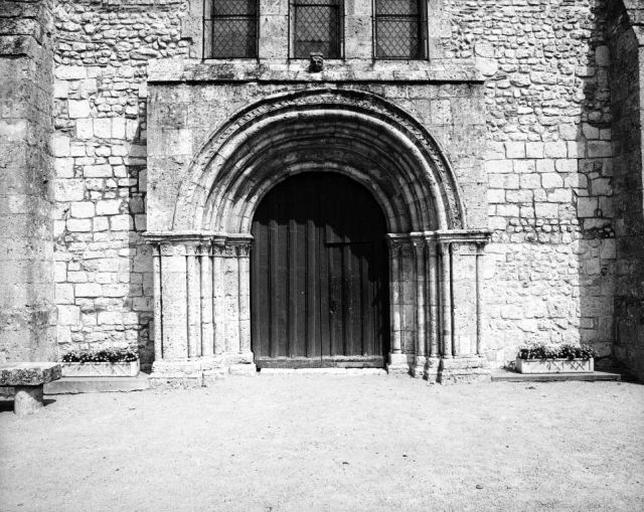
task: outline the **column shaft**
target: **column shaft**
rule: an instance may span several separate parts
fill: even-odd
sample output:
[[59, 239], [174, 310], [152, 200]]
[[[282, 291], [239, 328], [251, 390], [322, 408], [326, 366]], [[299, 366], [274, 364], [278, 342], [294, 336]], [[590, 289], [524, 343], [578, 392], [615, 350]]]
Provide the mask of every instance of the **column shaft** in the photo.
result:
[[428, 249], [429, 254], [428, 261], [428, 277], [429, 315], [430, 319], [429, 332], [430, 341], [429, 354], [432, 357], [440, 357], [439, 343], [440, 339], [439, 328], [439, 307], [437, 270], [438, 262], [436, 243], [430, 242]]
[[212, 282], [213, 278], [212, 271], [212, 260], [208, 246], [202, 246], [200, 255], [201, 285], [201, 292], [200, 296], [201, 306], [201, 352], [203, 356], [212, 356], [214, 352], [213, 306]]
[[451, 275], [450, 244], [440, 244], [441, 265], [442, 277], [441, 284], [442, 314], [441, 320], [443, 337], [443, 355], [446, 357], [453, 357], [452, 336], [452, 317], [451, 294]]
[[188, 303], [187, 307], [188, 321], [188, 357], [197, 357], [201, 355], [201, 281], [200, 276], [199, 261], [193, 246], [188, 246], [186, 259], [187, 267], [187, 289]]

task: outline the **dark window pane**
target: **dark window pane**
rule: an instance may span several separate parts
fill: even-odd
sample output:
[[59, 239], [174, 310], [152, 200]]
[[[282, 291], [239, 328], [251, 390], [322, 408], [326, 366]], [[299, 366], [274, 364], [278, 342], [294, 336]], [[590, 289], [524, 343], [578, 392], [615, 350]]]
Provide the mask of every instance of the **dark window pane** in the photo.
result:
[[409, 15], [418, 16], [418, 0], [376, 0], [376, 15]]
[[321, 53], [327, 58], [340, 58], [340, 7], [337, 2], [326, 0], [307, 0], [294, 4], [294, 52], [296, 58], [308, 58], [310, 53], [317, 52]]
[[418, 22], [414, 19], [378, 19], [376, 25], [376, 55], [380, 58], [420, 58], [420, 44], [418, 30]]
[[205, 0], [211, 1], [210, 18], [205, 19], [205, 56], [211, 58], [247, 58], [256, 56], [257, 32], [256, 0]]
[[215, 0], [213, 6], [213, 16], [227, 16], [234, 15], [238, 16], [242, 15], [255, 17], [256, 13], [256, 4], [255, 0]]
[[423, 22], [418, 0], [375, 0], [375, 58], [414, 59], [423, 58]]

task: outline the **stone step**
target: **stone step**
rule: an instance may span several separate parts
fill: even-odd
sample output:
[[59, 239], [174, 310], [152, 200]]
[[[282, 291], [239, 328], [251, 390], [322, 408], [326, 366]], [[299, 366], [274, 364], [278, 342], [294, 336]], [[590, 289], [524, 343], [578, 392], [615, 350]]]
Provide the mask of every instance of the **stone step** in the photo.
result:
[[145, 390], [151, 387], [150, 386], [147, 375], [143, 374], [133, 377], [64, 377], [60, 379], [49, 383], [44, 386], [44, 393], [48, 395], [55, 394], [71, 394], [101, 392], [124, 392]]
[[359, 376], [370, 375], [387, 375], [387, 370], [380, 368], [350, 368], [328, 367], [323, 367], [321, 368], [262, 368], [259, 373], [261, 375], [299, 374], [311, 374], [318, 375], [322, 374], [341, 375], [355, 375]]
[[501, 369], [491, 371], [491, 380], [494, 382], [536, 382], [561, 381], [621, 381], [621, 375], [616, 373], [603, 372], [599, 371], [584, 373], [557, 373], [535, 374], [524, 374], [509, 370]]

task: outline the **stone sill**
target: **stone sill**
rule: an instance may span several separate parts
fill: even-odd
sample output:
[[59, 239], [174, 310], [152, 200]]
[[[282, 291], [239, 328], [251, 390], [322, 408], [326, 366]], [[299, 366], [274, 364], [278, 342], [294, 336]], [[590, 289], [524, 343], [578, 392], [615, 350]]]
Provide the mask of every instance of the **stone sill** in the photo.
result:
[[315, 83], [334, 82], [417, 83], [422, 84], [437, 83], [475, 83], [484, 81], [482, 76], [471, 63], [465, 63], [461, 66], [446, 67], [427, 61], [402, 61], [326, 60], [324, 71], [317, 73], [308, 72], [308, 60], [261, 60], [247, 59], [213, 60], [159, 59], [150, 61], [148, 67], [148, 83], [196, 82], [311, 82]]

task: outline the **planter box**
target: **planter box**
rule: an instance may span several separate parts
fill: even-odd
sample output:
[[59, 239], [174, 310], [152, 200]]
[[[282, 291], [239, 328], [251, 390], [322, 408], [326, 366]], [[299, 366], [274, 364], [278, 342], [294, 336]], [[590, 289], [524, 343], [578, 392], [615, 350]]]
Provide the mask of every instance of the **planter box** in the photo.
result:
[[516, 358], [516, 368], [518, 372], [526, 374], [561, 373], [590, 373], [594, 371], [594, 359], [546, 359], [524, 359]]
[[137, 376], [139, 372], [139, 360], [128, 362], [118, 362], [114, 363], [106, 362], [93, 362], [75, 363], [65, 362], [61, 363], [62, 367], [62, 377], [124, 377]]

